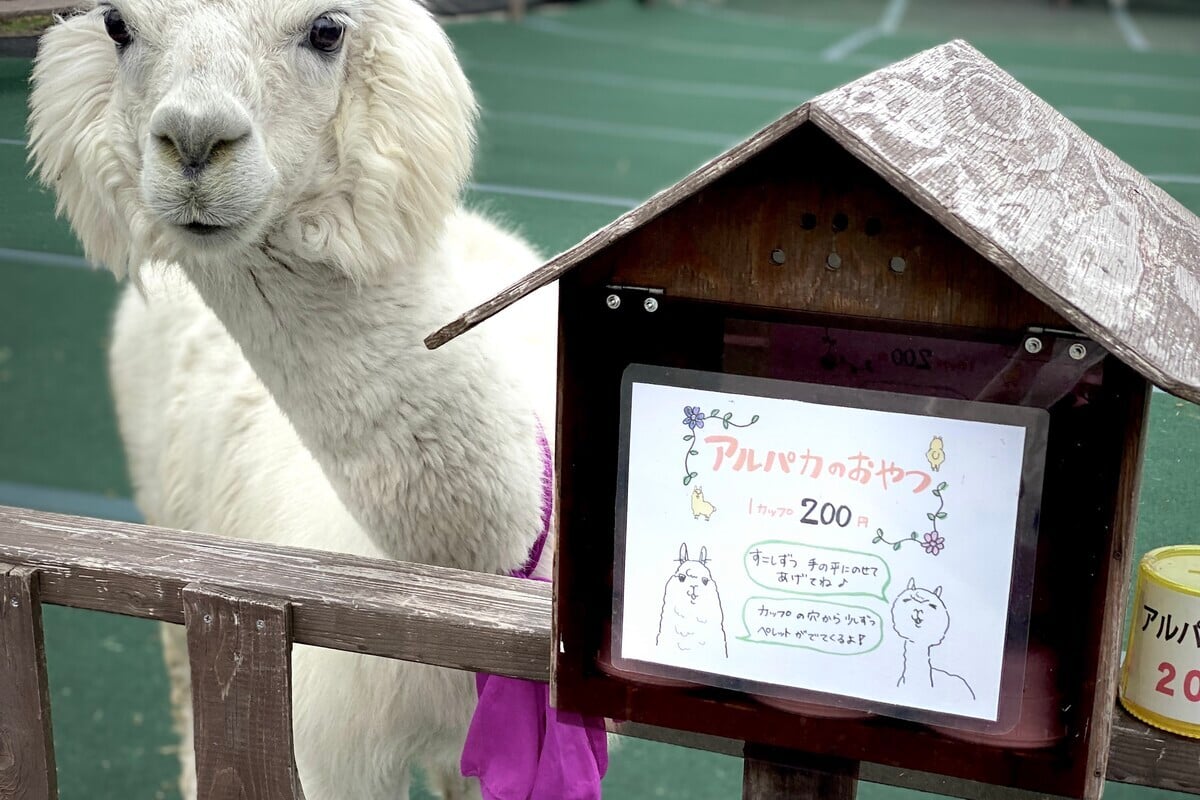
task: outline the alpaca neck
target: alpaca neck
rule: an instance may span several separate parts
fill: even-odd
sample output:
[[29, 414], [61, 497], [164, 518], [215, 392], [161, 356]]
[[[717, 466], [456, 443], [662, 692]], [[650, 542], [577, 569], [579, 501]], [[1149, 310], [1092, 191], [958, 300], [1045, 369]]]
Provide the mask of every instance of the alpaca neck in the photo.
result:
[[451, 316], [455, 295], [435, 273], [448, 267], [435, 255], [393, 269], [368, 285], [356, 285], [321, 265], [256, 252], [220, 270], [188, 270], [193, 282], [235, 340], [344, 503], [384, 556], [488, 572], [507, 572], [520, 566], [540, 529], [542, 456], [533, 410], [502, 366], [510, 361], [483, 337], [467, 336], [436, 351], [426, 350], [421, 338]]
[[904, 668], [902, 679], [907, 683], [918, 683], [932, 685], [932, 668], [930, 654], [932, 646], [905, 639], [903, 648]]

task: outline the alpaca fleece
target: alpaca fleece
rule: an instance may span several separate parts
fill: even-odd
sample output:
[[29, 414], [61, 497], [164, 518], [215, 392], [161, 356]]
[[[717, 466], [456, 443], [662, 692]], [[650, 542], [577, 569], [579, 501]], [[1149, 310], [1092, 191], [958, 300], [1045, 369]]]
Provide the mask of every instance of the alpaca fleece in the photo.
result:
[[[427, 11], [410, 0], [352, 0], [328, 7], [312, 0], [211, 0], [121, 0], [61, 21], [44, 35], [34, 67], [29, 143], [36, 170], [80, 239], [89, 259], [131, 279], [117, 311], [109, 363], [113, 389], [137, 503], [151, 523], [277, 543], [500, 573], [520, 568], [540, 528], [542, 505], [538, 415], [552, 426], [554, 389], [554, 296], [545, 289], [496, 320], [434, 352], [424, 349], [423, 336], [533, 268], [542, 260], [524, 241], [459, 206], [472, 159], [476, 104], [447, 39]], [[457, 761], [475, 700], [471, 674], [299, 646], [294, 657], [295, 740], [300, 775], [308, 800], [393, 800], [407, 795], [411, 765], [424, 762], [445, 797], [478, 797], [478, 787], [457, 776]], [[169, 626], [165, 643], [184, 745], [183, 790], [194, 797], [183, 630]], [[318, 52], [308, 45], [308, 29], [322, 16], [345, 29], [337, 52]], [[182, 140], [195, 135], [212, 145], [204, 161], [188, 164]], [[120, 48], [105, 30], [115, 10], [132, 35]]]

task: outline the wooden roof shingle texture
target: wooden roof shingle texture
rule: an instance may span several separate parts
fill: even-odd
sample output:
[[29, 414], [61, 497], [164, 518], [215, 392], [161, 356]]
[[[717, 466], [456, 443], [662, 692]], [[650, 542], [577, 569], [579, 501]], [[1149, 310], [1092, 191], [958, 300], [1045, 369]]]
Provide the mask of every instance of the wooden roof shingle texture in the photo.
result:
[[891, 66], [812, 100], [810, 119], [955, 234], [1088, 334], [1163, 388], [1195, 401], [1200, 400], [1200, 219], [966, 43], [955, 41]]
[[924, 52], [813, 99], [562, 254], [493, 299], [467, 313], [426, 340], [431, 347], [443, 344], [689, 197], [805, 123], [815, 124], [962, 240], [1083, 331], [1162, 388], [1200, 403], [1200, 219], [965, 42], [955, 41]]

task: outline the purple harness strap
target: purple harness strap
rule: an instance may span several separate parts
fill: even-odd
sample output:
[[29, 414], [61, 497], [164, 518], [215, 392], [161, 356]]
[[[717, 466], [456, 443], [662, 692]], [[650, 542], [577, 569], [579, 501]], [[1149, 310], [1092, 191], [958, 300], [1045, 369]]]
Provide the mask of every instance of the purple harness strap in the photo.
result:
[[[608, 764], [607, 739], [603, 719], [558, 711], [550, 706], [548, 684], [478, 673], [476, 679], [479, 701], [466, 738], [460, 767], [463, 775], [479, 778], [484, 800], [600, 800], [600, 785]], [[538, 437], [543, 459], [542, 491], [543, 497], [542, 527], [523, 566], [510, 575], [530, 579], [543, 553], [553, 513], [553, 456], [539, 420]]]
[[530, 579], [539, 562], [547, 540], [553, 515], [554, 488], [553, 483], [553, 457], [543, 428], [539, 420], [537, 426], [538, 440], [542, 455], [543, 468], [542, 477], [542, 517], [540, 533], [531, 548], [525, 564], [518, 570], [511, 573], [511, 577]]

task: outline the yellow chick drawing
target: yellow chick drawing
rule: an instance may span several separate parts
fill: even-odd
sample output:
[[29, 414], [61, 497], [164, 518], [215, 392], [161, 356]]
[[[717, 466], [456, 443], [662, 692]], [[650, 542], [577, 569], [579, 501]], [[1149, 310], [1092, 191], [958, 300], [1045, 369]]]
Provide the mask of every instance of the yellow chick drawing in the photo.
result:
[[934, 436], [930, 444], [930, 448], [926, 454], [927, 459], [933, 471], [939, 471], [946, 458], [942, 438], [938, 436]]

